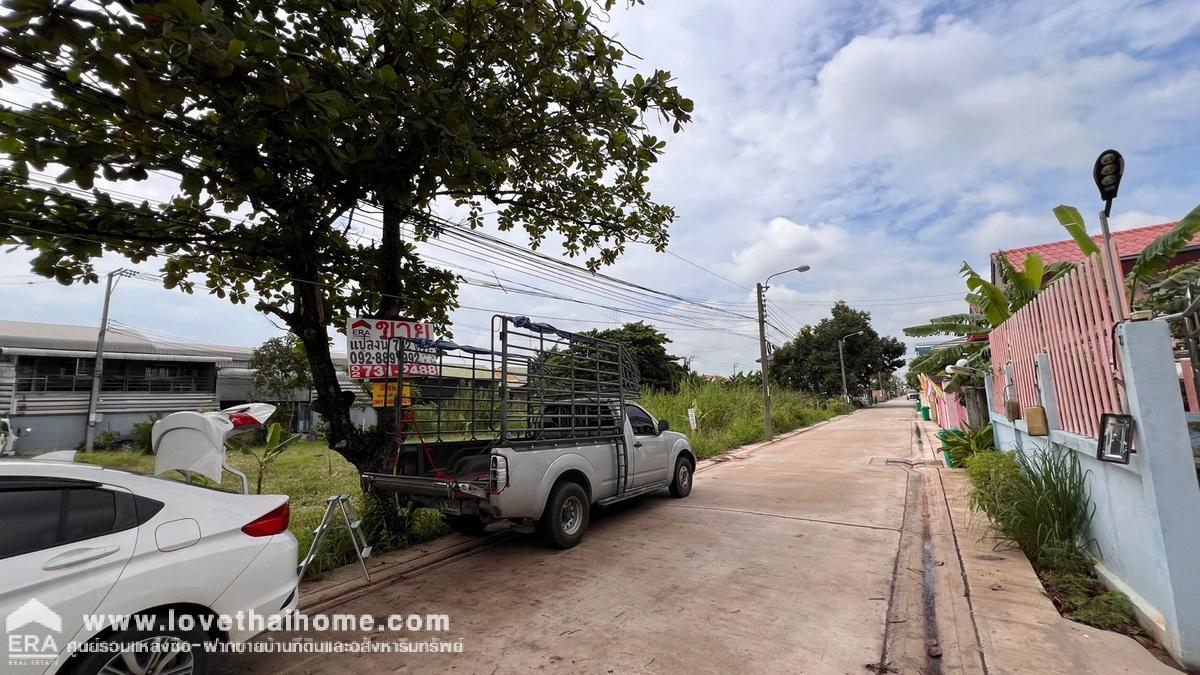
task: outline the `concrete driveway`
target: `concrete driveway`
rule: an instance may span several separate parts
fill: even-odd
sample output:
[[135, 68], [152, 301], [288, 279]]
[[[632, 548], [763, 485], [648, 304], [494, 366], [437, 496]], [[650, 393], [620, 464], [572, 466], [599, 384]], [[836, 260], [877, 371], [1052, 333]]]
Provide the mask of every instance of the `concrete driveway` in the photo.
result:
[[[405, 634], [414, 642], [435, 634], [441, 640], [462, 640], [462, 653], [248, 654], [219, 656], [216, 671], [234, 673], [456, 672], [461, 673], [511, 673], [532, 671], [620, 673], [640, 672], [705, 673], [755, 672], [862, 673], [881, 661], [911, 473], [882, 459], [910, 457], [913, 450], [912, 408], [899, 401], [851, 415], [699, 472], [691, 497], [677, 501], [664, 493], [596, 513], [587, 539], [574, 549], [559, 552], [545, 548], [535, 536], [520, 536], [396, 583], [384, 584], [329, 611], [359, 614], [426, 613], [450, 615], [449, 632]], [[323, 634], [316, 639], [358, 640], [363, 634]], [[267, 639], [288, 640], [290, 635], [272, 634]], [[375, 634], [372, 641], [394, 640]]]

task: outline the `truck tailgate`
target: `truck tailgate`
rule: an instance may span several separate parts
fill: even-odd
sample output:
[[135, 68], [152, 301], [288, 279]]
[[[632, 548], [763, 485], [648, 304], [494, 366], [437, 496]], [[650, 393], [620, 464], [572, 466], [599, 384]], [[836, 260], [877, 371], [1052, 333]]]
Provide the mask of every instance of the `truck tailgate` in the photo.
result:
[[453, 481], [443, 479], [368, 472], [362, 474], [363, 479], [371, 486], [383, 491], [412, 495], [442, 498], [448, 499], [454, 496]]

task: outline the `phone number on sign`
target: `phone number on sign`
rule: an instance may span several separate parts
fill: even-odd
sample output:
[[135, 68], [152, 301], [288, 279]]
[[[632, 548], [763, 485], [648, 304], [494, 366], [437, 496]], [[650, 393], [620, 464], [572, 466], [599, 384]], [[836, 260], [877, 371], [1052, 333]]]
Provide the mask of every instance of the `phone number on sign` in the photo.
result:
[[[351, 364], [349, 368], [349, 374], [352, 379], [394, 378], [398, 376], [400, 370], [398, 364], [385, 365], [381, 364], [375, 365], [365, 365]], [[436, 364], [406, 363], [404, 367], [404, 374], [408, 376], [431, 376], [435, 377], [440, 375], [440, 366]]]

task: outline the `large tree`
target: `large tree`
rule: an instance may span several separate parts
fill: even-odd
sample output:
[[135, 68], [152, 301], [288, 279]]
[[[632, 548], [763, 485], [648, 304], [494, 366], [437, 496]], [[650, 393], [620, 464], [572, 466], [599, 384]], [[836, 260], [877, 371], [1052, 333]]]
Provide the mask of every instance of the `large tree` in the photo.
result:
[[[428, 320], [444, 325], [455, 303], [455, 276], [425, 264], [401, 226], [407, 222], [418, 238], [435, 237], [448, 225], [431, 215], [435, 205], [448, 200], [467, 213], [468, 226], [481, 226], [488, 208], [500, 230], [524, 229], [534, 247], [550, 234], [559, 235], [568, 254], [585, 256], [592, 268], [613, 261], [630, 238], [665, 248], [672, 208], [654, 201], [647, 190], [648, 171], [665, 147], [646, 118], [656, 118], [676, 131], [689, 120], [692, 104], [677, 91], [668, 72], [635, 73], [623, 46], [603, 31], [604, 16], [615, 1], [503, 0], [242, 0], [166, 0], [156, 3], [5, 0], [0, 75], [7, 83], [31, 77], [53, 93], [46, 103], [0, 108], [0, 149], [10, 160], [0, 176], [0, 242], [34, 250], [33, 270], [64, 283], [97, 281], [94, 263], [108, 253], [135, 261], [162, 260], [164, 286], [191, 292], [196, 286], [281, 319], [304, 344], [331, 446], [365, 471], [387, 468], [393, 452], [385, 418], [375, 430], [356, 431], [349, 414], [350, 393], [339, 388], [327, 330], [351, 314]], [[97, 177], [120, 184], [141, 182], [151, 175], [167, 177], [177, 186], [172, 197], [159, 204], [124, 201], [119, 192], [94, 188]], [[352, 210], [364, 204], [381, 214], [378, 230], [356, 237]]]
[[874, 388], [880, 374], [889, 375], [904, 364], [905, 345], [897, 339], [889, 336], [881, 336], [871, 327], [869, 312], [851, 309], [845, 302], [839, 301], [832, 307], [830, 316], [823, 319], [817, 324], [803, 326], [794, 338], [775, 351], [770, 371], [772, 380], [787, 387], [832, 396], [843, 392], [838, 346], [839, 339], [859, 331], [864, 332], [845, 339], [845, 357], [846, 375], [850, 394], [855, 395]]
[[687, 368], [680, 362], [680, 358], [669, 354], [666, 347], [671, 341], [666, 335], [643, 321], [625, 324], [618, 328], [588, 331], [586, 334], [619, 343], [623, 346], [638, 367], [642, 387], [667, 391], [675, 390], [687, 372]]
[[256, 397], [266, 396], [268, 400], [288, 403], [286, 419], [281, 423], [285, 431], [290, 432], [294, 430], [296, 418], [296, 390], [305, 391], [305, 401], [312, 386], [311, 372], [302, 342], [290, 333], [284, 336], [268, 339], [255, 350], [249, 361], [249, 367], [254, 370], [253, 383]]

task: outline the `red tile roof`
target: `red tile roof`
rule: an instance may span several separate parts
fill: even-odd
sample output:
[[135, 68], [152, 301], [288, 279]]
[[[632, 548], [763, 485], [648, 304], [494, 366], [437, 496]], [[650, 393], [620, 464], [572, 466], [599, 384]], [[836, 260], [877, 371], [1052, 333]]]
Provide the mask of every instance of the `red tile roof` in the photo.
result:
[[[1013, 265], [1020, 269], [1026, 255], [1030, 253], [1039, 253], [1046, 264], [1061, 262], [1083, 262], [1086, 258], [1072, 239], [1011, 249], [1003, 252]], [[1121, 259], [1135, 257], [1158, 237], [1173, 228], [1177, 223], [1172, 222], [1115, 232], [1111, 233]], [[1096, 235], [1091, 238], [1100, 245], [1102, 239], [1102, 235]], [[1200, 245], [1200, 235], [1191, 242], [1191, 246]], [[997, 256], [993, 252], [992, 259]]]

